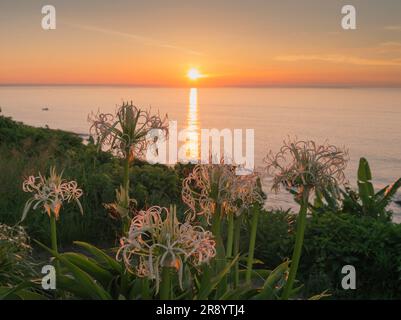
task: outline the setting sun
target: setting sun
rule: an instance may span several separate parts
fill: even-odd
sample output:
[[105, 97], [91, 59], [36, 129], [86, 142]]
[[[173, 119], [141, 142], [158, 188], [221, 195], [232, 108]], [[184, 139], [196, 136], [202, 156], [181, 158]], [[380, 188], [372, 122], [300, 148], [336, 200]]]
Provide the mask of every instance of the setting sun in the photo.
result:
[[195, 68], [192, 68], [188, 70], [187, 77], [191, 80], [196, 80], [202, 77], [202, 76], [199, 71]]

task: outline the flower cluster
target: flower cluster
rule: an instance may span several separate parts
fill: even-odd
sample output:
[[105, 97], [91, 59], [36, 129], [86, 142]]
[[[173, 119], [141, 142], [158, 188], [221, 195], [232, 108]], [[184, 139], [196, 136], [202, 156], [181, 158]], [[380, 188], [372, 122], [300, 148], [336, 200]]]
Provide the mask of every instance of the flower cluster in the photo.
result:
[[191, 173], [183, 180], [182, 196], [182, 200], [190, 209], [188, 216], [193, 221], [197, 215], [203, 215], [208, 223], [210, 223], [211, 218], [215, 211], [217, 206], [219, 206], [227, 212], [233, 210], [233, 201], [232, 190], [234, 186], [235, 178], [235, 166], [222, 163], [220, 164], [200, 164], [196, 165]]
[[66, 181], [62, 178], [62, 174], [58, 175], [56, 172], [55, 168], [51, 168], [49, 177], [44, 177], [39, 172], [39, 176], [29, 176], [23, 183], [23, 191], [26, 192], [33, 193], [33, 197], [26, 202], [22, 218], [24, 220], [31, 206], [35, 209], [41, 205], [50, 218], [52, 212], [55, 216], [58, 220], [60, 210], [63, 202], [69, 202], [76, 201], [82, 214], [83, 210], [79, 200], [83, 193], [75, 181]]
[[154, 139], [149, 139], [148, 134], [153, 129], [157, 129], [161, 130], [167, 135], [168, 131], [167, 120], [167, 116], [162, 118], [158, 115], [152, 115], [149, 110], [142, 110], [135, 106], [131, 103], [125, 103], [117, 109], [116, 114], [104, 113], [90, 114], [87, 120], [91, 123], [90, 132], [91, 136], [95, 138], [104, 151], [111, 151], [120, 156], [128, 157], [132, 160], [134, 156], [143, 157], [149, 144], [155, 143]]
[[238, 215], [255, 203], [264, 203], [263, 194], [258, 175], [255, 172], [247, 175], [236, 175], [236, 166], [222, 163], [218, 164], [198, 164], [183, 182], [182, 195], [183, 202], [190, 208], [189, 216], [192, 220], [198, 215], [204, 215], [209, 224], [217, 205], [220, 205], [226, 214], [234, 213]]
[[121, 245], [117, 253], [116, 260], [123, 261], [127, 269], [141, 277], [147, 277], [156, 281], [156, 287], [158, 292], [161, 270], [164, 267], [171, 268], [177, 271], [180, 286], [182, 289], [182, 283], [184, 263], [188, 264], [196, 268], [204, 263], [208, 263], [216, 254], [215, 246], [215, 242], [211, 233], [198, 226], [195, 226], [188, 222], [180, 223], [176, 216], [175, 208], [169, 209], [155, 206], [145, 210], [139, 211], [132, 220], [129, 231], [128, 236], [121, 238], [120, 243]]
[[241, 214], [245, 210], [251, 206], [255, 204], [264, 204], [265, 197], [260, 183], [260, 179], [257, 173], [251, 173], [249, 174], [236, 176], [232, 189], [232, 199], [235, 206], [237, 215]]
[[344, 171], [348, 161], [348, 151], [326, 143], [322, 145], [318, 145], [313, 141], [289, 141], [284, 141], [284, 145], [276, 155], [270, 152], [264, 160], [266, 164], [266, 170], [269, 175], [273, 177], [273, 190], [278, 191], [282, 185], [287, 189], [295, 191], [298, 195], [302, 193], [305, 188], [318, 191], [329, 188], [333, 190], [337, 190], [337, 185], [345, 180]]

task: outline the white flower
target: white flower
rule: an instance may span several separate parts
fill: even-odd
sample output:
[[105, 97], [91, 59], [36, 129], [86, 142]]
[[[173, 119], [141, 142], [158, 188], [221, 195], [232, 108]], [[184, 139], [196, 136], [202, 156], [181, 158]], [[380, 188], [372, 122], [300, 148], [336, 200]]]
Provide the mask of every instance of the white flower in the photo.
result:
[[236, 166], [222, 163], [218, 164], [198, 164], [183, 182], [182, 195], [182, 200], [190, 208], [189, 217], [192, 221], [198, 215], [204, 215], [209, 224], [217, 206], [221, 206], [225, 214], [234, 214], [239, 215], [245, 210], [255, 203], [264, 203], [263, 195], [258, 175], [254, 173], [247, 175], [236, 175]]
[[318, 145], [313, 141], [293, 141], [284, 141], [284, 145], [277, 154], [269, 153], [265, 159], [267, 173], [273, 177], [273, 185], [272, 189], [278, 191], [282, 185], [289, 190], [294, 190], [299, 196], [305, 188], [310, 190], [314, 189], [318, 191], [328, 188], [332, 188], [332, 190], [337, 190], [338, 183], [343, 182], [345, 178], [344, 171], [346, 167], [348, 159], [348, 151], [329, 144]]
[[115, 115], [111, 114], [98, 113], [89, 115], [88, 120], [91, 124], [90, 131], [91, 135], [96, 139], [101, 147], [105, 150], [113, 151], [115, 154], [127, 157], [132, 161], [136, 155], [141, 158], [149, 145], [156, 141], [148, 138], [148, 133], [153, 129], [160, 129], [167, 135], [168, 131], [168, 127], [166, 123], [167, 116], [163, 119], [158, 115], [151, 115], [150, 110], [142, 110], [135, 106], [131, 103], [125, 103], [117, 109]]
[[41, 205], [50, 218], [52, 212], [58, 220], [60, 210], [63, 202], [68, 202], [75, 201], [78, 205], [81, 212], [83, 212], [81, 204], [79, 200], [83, 193], [75, 181], [65, 181], [62, 177], [62, 172], [59, 176], [56, 172], [55, 168], [51, 168], [49, 177], [45, 177], [40, 174], [36, 177], [34, 176], [29, 176], [23, 183], [22, 188], [24, 192], [33, 193], [33, 196], [26, 202], [21, 221], [25, 219], [27, 214], [33, 204], [33, 209], [37, 209]]
[[232, 193], [235, 180], [235, 166], [221, 163], [219, 164], [199, 164], [195, 166], [193, 170], [183, 182], [182, 195], [182, 200], [190, 208], [189, 215], [188, 214], [190, 220], [194, 220], [196, 216], [202, 215], [205, 216], [207, 223], [210, 224], [211, 218], [215, 212], [217, 206], [221, 206], [226, 211], [232, 210], [233, 202]]
[[166, 267], [177, 270], [180, 287], [182, 288], [182, 281], [184, 264], [188, 264], [196, 267], [204, 263], [208, 263], [216, 254], [215, 246], [215, 242], [211, 233], [198, 226], [193, 226], [189, 222], [181, 223], [177, 220], [175, 210], [155, 206], [145, 210], [139, 211], [132, 220], [128, 236], [120, 239], [120, 247], [115, 258], [119, 261], [123, 261], [127, 269], [141, 277], [147, 277], [156, 281], [156, 287], [158, 292], [160, 279], [161, 268]]

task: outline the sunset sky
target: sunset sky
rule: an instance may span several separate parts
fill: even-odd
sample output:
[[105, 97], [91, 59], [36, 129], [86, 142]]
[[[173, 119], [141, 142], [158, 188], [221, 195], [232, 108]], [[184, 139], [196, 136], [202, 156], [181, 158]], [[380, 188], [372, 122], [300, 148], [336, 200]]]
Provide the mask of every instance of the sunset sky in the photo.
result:
[[[156, 0], [137, 1], [129, 0], [64, 1], [49, 0], [43, 1], [1, 0], [0, 8], [0, 84], [114, 84], [156, 86], [188, 86], [191, 82], [186, 76], [189, 69], [196, 68], [204, 76], [197, 81], [198, 86], [372, 86], [401, 86], [401, 0], [350, 0], [346, 1], [326, 0], [282, 0], [278, 1], [258, 0], [204, 0], [200, 1]], [[341, 7], [345, 4], [354, 4], [357, 11], [357, 30], [346, 31], [341, 28]], [[57, 30], [45, 31], [41, 28], [41, 7], [46, 4], [55, 5], [57, 12]]]

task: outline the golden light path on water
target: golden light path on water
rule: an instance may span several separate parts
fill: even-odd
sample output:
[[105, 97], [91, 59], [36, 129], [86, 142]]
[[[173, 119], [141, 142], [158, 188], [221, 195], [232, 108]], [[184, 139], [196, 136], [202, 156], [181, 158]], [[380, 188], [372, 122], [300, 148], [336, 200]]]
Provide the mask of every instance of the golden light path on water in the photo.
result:
[[198, 117], [198, 92], [197, 88], [191, 88], [189, 94], [189, 99], [187, 117], [186, 138], [185, 149], [186, 159], [189, 161], [197, 161], [199, 158], [199, 135], [200, 127]]

